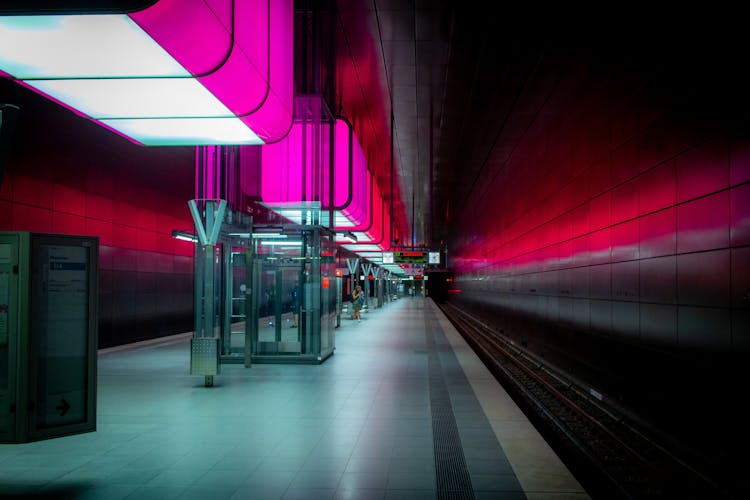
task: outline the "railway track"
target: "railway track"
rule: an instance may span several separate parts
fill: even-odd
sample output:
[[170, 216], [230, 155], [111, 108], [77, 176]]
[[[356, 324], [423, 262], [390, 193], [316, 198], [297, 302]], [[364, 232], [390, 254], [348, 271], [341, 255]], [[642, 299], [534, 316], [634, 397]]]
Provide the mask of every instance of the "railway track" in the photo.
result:
[[610, 405], [599, 395], [576, 384], [480, 321], [449, 303], [441, 303], [441, 309], [475, 350], [584, 486], [594, 498], [617, 499], [654, 499], [658, 498], [701, 499], [738, 499], [710, 473], [703, 471], [677, 450], [633, 421], [615, 407]]

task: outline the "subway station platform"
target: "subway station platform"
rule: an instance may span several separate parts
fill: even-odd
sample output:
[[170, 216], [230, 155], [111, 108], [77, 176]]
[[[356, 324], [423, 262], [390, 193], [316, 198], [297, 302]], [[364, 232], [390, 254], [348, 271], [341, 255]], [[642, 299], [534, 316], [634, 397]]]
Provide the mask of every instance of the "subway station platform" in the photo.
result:
[[587, 494], [430, 299], [404, 298], [366, 313], [360, 322], [344, 318], [336, 333], [336, 353], [321, 365], [224, 365], [212, 388], [203, 387], [203, 378], [189, 375], [189, 334], [99, 352], [97, 432], [31, 443], [0, 446], [0, 497], [123, 499], [421, 499], [444, 498], [509, 499], [585, 499]]

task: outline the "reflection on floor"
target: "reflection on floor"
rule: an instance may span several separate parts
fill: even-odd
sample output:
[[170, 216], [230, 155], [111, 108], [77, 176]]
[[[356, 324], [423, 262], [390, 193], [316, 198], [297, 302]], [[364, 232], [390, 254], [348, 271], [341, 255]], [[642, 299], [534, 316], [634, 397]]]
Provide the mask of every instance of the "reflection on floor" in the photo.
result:
[[[444, 479], [436, 457], [445, 456], [444, 439], [436, 430], [437, 421], [455, 428], [458, 447], [448, 451], [463, 462], [475, 498], [587, 498], [585, 493], [437, 309], [426, 299], [403, 299], [364, 314], [361, 324], [344, 317], [336, 333], [337, 353], [321, 365], [224, 365], [212, 388], [203, 387], [203, 378], [189, 376], [189, 336], [181, 335], [161, 343], [148, 343], [104, 351], [99, 355], [98, 432], [20, 445], [0, 445], [0, 496], [31, 495], [54, 498], [141, 499], [161, 498], [230, 499], [436, 498]], [[442, 400], [440, 416], [435, 404]]]

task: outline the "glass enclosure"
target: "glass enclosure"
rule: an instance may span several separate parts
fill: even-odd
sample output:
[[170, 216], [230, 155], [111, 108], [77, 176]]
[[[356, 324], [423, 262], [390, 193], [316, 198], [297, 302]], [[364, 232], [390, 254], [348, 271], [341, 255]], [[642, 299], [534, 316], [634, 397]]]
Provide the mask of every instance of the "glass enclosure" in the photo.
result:
[[225, 363], [244, 363], [249, 366], [252, 362], [307, 363], [321, 362], [333, 352], [335, 345], [334, 331], [336, 326], [335, 247], [331, 237], [321, 228], [300, 229], [297, 225], [271, 231], [267, 228], [256, 228], [256, 233], [246, 233], [241, 246], [236, 239], [216, 245], [213, 287], [196, 287], [196, 290], [211, 290], [218, 306], [214, 323], [217, 337], [221, 338], [220, 362]]

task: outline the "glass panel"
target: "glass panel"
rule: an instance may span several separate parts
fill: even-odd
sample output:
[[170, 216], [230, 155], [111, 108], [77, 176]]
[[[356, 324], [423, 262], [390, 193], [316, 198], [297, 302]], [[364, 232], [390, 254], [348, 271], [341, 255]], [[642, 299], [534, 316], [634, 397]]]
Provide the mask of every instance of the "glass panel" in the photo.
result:
[[231, 259], [231, 266], [232, 280], [231, 287], [232, 291], [231, 302], [230, 353], [244, 354], [245, 344], [245, 337], [246, 309], [245, 304], [247, 296], [245, 292], [247, 284], [245, 283], [246, 273], [246, 258], [244, 250], [243, 252], [232, 252]]
[[0, 244], [0, 435], [10, 432], [9, 393], [10, 361], [9, 355], [10, 327], [11, 274], [12, 266], [12, 244]]
[[254, 355], [299, 354], [303, 353], [301, 333], [304, 322], [302, 305], [304, 296], [302, 269], [304, 260], [301, 256], [301, 241], [295, 241], [290, 238], [281, 245], [272, 245], [265, 241], [257, 244], [255, 259], [257, 266], [254, 278], [255, 282], [256, 306], [258, 315], [257, 324], [257, 344]]
[[33, 253], [33, 262], [32, 323], [34, 344], [32, 356], [36, 358], [37, 366], [36, 422], [39, 429], [86, 422], [87, 359], [89, 280], [89, 249], [79, 246], [40, 244], [37, 251]]
[[276, 288], [276, 273], [275, 269], [269, 267], [265, 262], [261, 262], [261, 270], [258, 277], [260, 281], [259, 311], [258, 328], [258, 340], [261, 342], [275, 342], [276, 338], [275, 320]]
[[335, 346], [335, 335], [337, 307], [337, 301], [338, 297], [335, 282], [341, 279], [335, 277], [336, 262], [334, 257], [336, 252], [335, 244], [330, 237], [321, 236], [320, 247], [320, 255], [330, 255], [329, 259], [322, 256], [320, 268], [321, 282], [320, 281], [321, 299], [320, 328], [321, 341], [320, 346], [321, 356], [326, 356], [334, 350]]
[[284, 267], [280, 269], [281, 277], [281, 288], [282, 292], [279, 298], [281, 301], [281, 315], [279, 323], [283, 326], [280, 333], [280, 340], [279, 351], [285, 353], [294, 353], [299, 354], [301, 351], [299, 328], [300, 288], [299, 277], [300, 273], [299, 269], [299, 265], [290, 267]]

